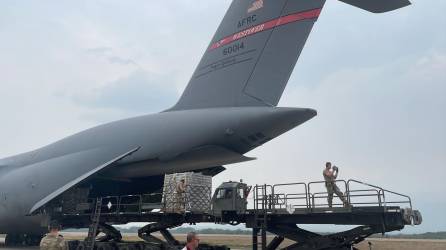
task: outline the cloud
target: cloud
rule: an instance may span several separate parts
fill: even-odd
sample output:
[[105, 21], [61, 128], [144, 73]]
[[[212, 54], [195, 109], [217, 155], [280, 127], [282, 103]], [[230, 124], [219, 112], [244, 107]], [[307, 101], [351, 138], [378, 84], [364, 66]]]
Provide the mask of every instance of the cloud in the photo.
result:
[[137, 63], [131, 59], [126, 59], [115, 56], [112, 56], [108, 58], [108, 61], [111, 63], [121, 64], [124, 65], [128, 65], [132, 64], [133, 65], [137, 65]]
[[161, 111], [168, 108], [173, 105], [178, 97], [178, 94], [172, 84], [172, 78], [168, 76], [152, 73], [139, 69], [124, 77], [122, 77], [101, 87], [94, 89], [82, 94], [79, 94], [73, 97], [77, 104], [95, 109], [103, 109], [123, 111], [129, 114], [141, 114]]
[[113, 50], [112, 48], [108, 47], [97, 47], [95, 48], [84, 49], [86, 53], [99, 56], [103, 56], [107, 54], [112, 52]]
[[100, 58], [104, 58], [105, 59], [110, 63], [115, 64], [126, 65], [130, 65], [139, 66], [134, 60], [129, 58], [125, 58], [115, 55], [115, 54], [112, 48], [108, 47], [96, 47], [98, 48], [93, 48], [87, 49], [84, 51], [88, 54], [96, 56]]

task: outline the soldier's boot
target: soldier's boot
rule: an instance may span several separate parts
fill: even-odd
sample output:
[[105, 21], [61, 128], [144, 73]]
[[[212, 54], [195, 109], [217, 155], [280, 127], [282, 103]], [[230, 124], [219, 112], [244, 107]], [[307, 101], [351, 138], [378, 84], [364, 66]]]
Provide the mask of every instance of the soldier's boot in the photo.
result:
[[341, 199], [343, 203], [343, 206], [347, 208], [347, 207], [351, 207], [351, 206], [347, 199], [343, 196], [341, 196]]

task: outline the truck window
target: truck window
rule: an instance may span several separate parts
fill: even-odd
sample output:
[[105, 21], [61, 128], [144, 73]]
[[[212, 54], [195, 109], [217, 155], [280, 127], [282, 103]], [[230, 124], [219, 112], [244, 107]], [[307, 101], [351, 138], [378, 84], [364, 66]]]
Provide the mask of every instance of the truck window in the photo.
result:
[[215, 198], [220, 199], [226, 198], [225, 197], [225, 192], [226, 194], [225, 190], [226, 191], [225, 189], [219, 189], [217, 193], [217, 197]]
[[227, 199], [232, 198], [232, 193], [234, 192], [230, 189], [219, 189], [217, 193], [217, 194], [216, 198], [219, 199]]
[[244, 189], [243, 188], [239, 188], [238, 191], [238, 195], [240, 198], [244, 198]]

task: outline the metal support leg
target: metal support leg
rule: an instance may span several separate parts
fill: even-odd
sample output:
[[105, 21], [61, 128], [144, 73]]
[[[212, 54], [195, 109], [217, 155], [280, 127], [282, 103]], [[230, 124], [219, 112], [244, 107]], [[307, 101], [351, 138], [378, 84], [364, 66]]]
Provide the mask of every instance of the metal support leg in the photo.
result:
[[98, 241], [103, 242], [108, 241], [121, 242], [122, 240], [122, 236], [119, 230], [118, 230], [114, 227], [105, 223], [99, 223], [98, 230], [106, 235], [104, 236], [99, 238]]
[[267, 249], [268, 250], [274, 250], [278, 248], [280, 244], [284, 241], [284, 237], [282, 236], [277, 236], [268, 244]]
[[262, 250], [266, 250], [267, 239], [266, 236], [266, 229], [264, 228], [262, 228], [261, 233], [261, 240]]
[[168, 244], [178, 246], [176, 245], [180, 245], [180, 242], [174, 238], [174, 237], [167, 229], [164, 229], [160, 230], [161, 235], [165, 238], [166, 242], [168, 242]]
[[362, 226], [346, 231], [329, 235], [320, 235], [298, 228], [297, 226], [293, 227], [290, 225], [276, 225], [274, 228], [270, 226], [269, 231], [297, 242], [283, 249], [288, 250], [306, 250], [310, 249], [314, 250], [329, 249], [355, 249], [353, 245], [362, 241], [369, 236], [380, 231], [381, 230], [379, 226]]
[[252, 231], [252, 246], [253, 250], [258, 250], [258, 235], [259, 229], [257, 228], [253, 228]]
[[[169, 228], [173, 228], [182, 225], [180, 224], [176, 225], [176, 224], [154, 223], [151, 223], [138, 230], [138, 236], [142, 239], [148, 242], [158, 243], [167, 246], [177, 246], [180, 244], [167, 229]], [[165, 242], [158, 238], [150, 234], [155, 232], [160, 232], [166, 241]]]

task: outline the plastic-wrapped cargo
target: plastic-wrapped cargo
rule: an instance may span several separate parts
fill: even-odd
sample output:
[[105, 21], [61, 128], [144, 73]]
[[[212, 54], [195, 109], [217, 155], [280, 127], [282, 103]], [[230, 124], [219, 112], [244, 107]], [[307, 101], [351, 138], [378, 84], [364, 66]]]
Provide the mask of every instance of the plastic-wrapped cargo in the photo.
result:
[[[164, 211], [176, 213], [190, 212], [201, 213], [210, 211], [211, 207], [212, 177], [204, 175], [200, 173], [187, 172], [183, 173], [166, 174], [164, 179], [163, 194]], [[185, 189], [184, 192], [177, 192], [177, 188], [182, 179], [183, 180]]]

